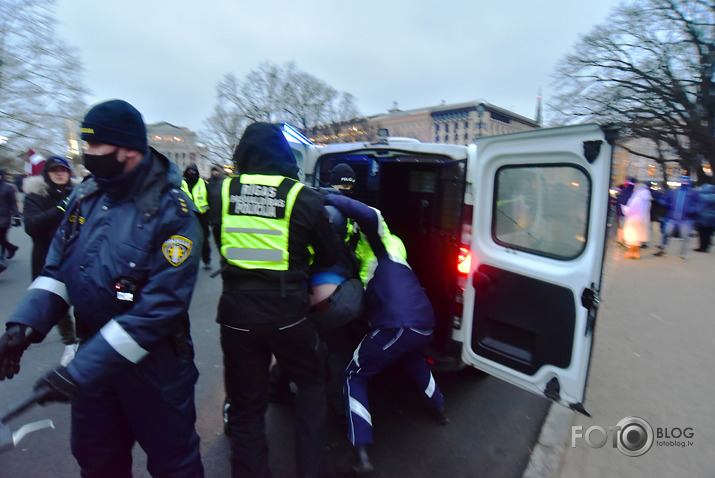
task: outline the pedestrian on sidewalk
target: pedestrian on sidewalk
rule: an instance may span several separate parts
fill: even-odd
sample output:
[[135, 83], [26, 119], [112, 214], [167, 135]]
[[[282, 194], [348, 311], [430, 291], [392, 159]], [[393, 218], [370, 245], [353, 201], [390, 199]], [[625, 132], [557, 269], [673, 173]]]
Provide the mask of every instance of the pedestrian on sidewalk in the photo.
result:
[[[58, 156], [51, 156], [45, 161], [42, 175], [28, 176], [23, 183], [25, 194], [23, 213], [24, 217], [25, 231], [31, 238], [33, 242], [31, 265], [31, 273], [33, 281], [40, 275], [54, 235], [62, 220], [64, 212], [65, 201], [69, 196], [74, 186], [79, 183], [72, 175], [71, 167], [65, 158]], [[74, 323], [69, 311], [60, 318], [57, 324], [57, 329], [65, 348], [60, 361], [61, 365], [65, 366], [73, 359], [76, 349], [76, 340]]]
[[697, 252], [709, 252], [712, 237], [715, 226], [715, 186], [709, 182], [702, 185], [699, 190], [696, 216], [695, 221], [696, 226], [699, 236], [699, 247], [693, 250]]
[[649, 191], [644, 184], [639, 183], [635, 185], [634, 191], [627, 203], [621, 206], [625, 218], [623, 227], [624, 231], [624, 240], [628, 249], [624, 256], [625, 258], [640, 259], [640, 247], [649, 241], [650, 225], [650, 213], [652, 197]]
[[680, 260], [685, 262], [691, 231], [692, 231], [699, 193], [691, 188], [691, 181], [689, 176], [685, 175], [681, 177], [681, 186], [677, 189], [670, 191], [665, 198], [665, 204], [668, 208], [668, 213], [666, 221], [665, 231], [662, 237], [662, 242], [657, 251], [654, 255], [660, 257], [666, 255], [666, 249], [669, 238], [677, 229], [682, 239], [680, 255]]
[[625, 217], [623, 213], [622, 207], [626, 205], [632, 194], [634, 189], [635, 179], [630, 177], [619, 187], [619, 190], [616, 196], [616, 211], [617, 233], [617, 241], [620, 247], [626, 247], [624, 236], [624, 227]]
[[21, 224], [17, 205], [15, 188], [10, 184], [6, 180], [7, 173], [4, 169], [0, 169], [0, 272], [5, 268], [4, 262], [6, 258], [11, 259], [15, 254], [19, 247], [9, 242], [7, 235], [8, 231], [11, 226], [18, 226]]

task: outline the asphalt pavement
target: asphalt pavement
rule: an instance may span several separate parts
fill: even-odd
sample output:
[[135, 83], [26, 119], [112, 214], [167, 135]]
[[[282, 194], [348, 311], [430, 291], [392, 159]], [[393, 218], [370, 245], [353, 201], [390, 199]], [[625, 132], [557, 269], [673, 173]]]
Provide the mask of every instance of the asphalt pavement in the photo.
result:
[[[686, 262], [679, 261], [680, 240], [671, 241], [664, 257], [655, 257], [653, 247], [642, 250], [640, 260], [626, 259], [615, 243], [609, 243], [600, 311], [598, 315], [585, 406], [591, 417], [584, 416], [558, 405], [552, 405], [523, 478], [682, 477], [715, 477], [715, 408], [711, 406], [715, 391], [712, 368], [715, 357], [715, 249], [708, 253], [693, 252], [698, 238], [691, 238]], [[618, 435], [618, 426], [632, 434]]]
[[[374, 380], [370, 387], [371, 412], [375, 426], [375, 444], [370, 453], [376, 471], [366, 476], [378, 478], [418, 478], [440, 476], [455, 478], [477, 478], [482, 477], [519, 478], [527, 464], [550, 404], [546, 399], [471, 369], [458, 372], [436, 373], [435, 377], [444, 395], [451, 422], [448, 426], [440, 426], [430, 417], [419, 394], [404, 374], [389, 370]], [[223, 399], [222, 356], [215, 319], [216, 307], [221, 290], [221, 278], [209, 278], [210, 271], [201, 268], [190, 310], [196, 362], [200, 375], [196, 388], [197, 431], [201, 439], [202, 458], [207, 478], [230, 476], [229, 441], [222, 433], [221, 411]], [[56, 429], [39, 431], [26, 437], [15, 450], [0, 453], [0, 478], [63, 477], [79, 476], [79, 467], [70, 452], [70, 407], [65, 404], [52, 404], [45, 407], [34, 407], [10, 423], [13, 431], [22, 424], [41, 419], [53, 419]], [[64, 348], [54, 328], [43, 342], [30, 347], [23, 356], [21, 373], [13, 379], [0, 382], [0, 412], [27, 396], [37, 378], [57, 365]], [[266, 416], [266, 428], [270, 449], [270, 465], [275, 478], [294, 477], [294, 414], [291, 405], [271, 403]], [[21, 227], [10, 230], [10, 240], [21, 247], [6, 271], [0, 274], [0, 328], [4, 325], [31, 281], [30, 266], [31, 241]], [[330, 420], [328, 428], [328, 444], [331, 466], [336, 473], [344, 469], [353, 456], [344, 424], [337, 420]], [[145, 453], [136, 445], [133, 455], [133, 477], [148, 478]], [[214, 266], [218, 258], [214, 249]]]

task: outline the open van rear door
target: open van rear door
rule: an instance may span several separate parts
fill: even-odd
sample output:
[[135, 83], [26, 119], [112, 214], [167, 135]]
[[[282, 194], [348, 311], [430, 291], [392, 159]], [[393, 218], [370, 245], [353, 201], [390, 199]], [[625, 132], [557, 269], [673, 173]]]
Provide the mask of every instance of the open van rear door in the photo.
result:
[[604, 261], [613, 139], [616, 130], [591, 124], [532, 131], [481, 139], [478, 144], [476, 164], [469, 164], [468, 181], [473, 185], [474, 199], [471, 245], [472, 267], [464, 295], [463, 343], [462, 358], [464, 362], [497, 377], [584, 413], [583, 403]]

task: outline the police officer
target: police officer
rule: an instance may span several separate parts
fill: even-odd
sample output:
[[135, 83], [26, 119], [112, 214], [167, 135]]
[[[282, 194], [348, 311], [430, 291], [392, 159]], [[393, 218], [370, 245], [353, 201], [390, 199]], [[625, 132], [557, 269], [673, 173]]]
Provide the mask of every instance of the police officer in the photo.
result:
[[328, 223], [321, 195], [298, 182], [296, 161], [279, 125], [255, 122], [246, 129], [234, 153], [233, 160], [241, 175], [228, 178], [223, 182], [221, 232], [221, 253], [227, 265], [222, 269], [223, 289], [217, 313], [224, 359], [225, 387], [229, 401], [228, 425], [232, 443], [232, 476], [270, 477], [264, 415], [267, 409], [267, 386], [271, 356], [275, 356], [281, 368], [297, 386], [295, 447], [298, 477], [319, 476], [327, 471], [325, 457], [325, 419], [326, 413], [325, 384], [318, 337], [314, 326], [306, 317], [309, 306], [308, 291], [309, 245], [314, 250], [313, 261], [328, 266], [335, 262], [340, 242]]
[[220, 253], [220, 234], [221, 212], [220, 206], [221, 198], [221, 185], [226, 176], [224, 169], [217, 165], [211, 167], [211, 176], [206, 184], [208, 205], [208, 223], [215, 244]]
[[70, 364], [50, 371], [34, 384], [40, 403], [71, 401], [72, 415], [71, 448], [84, 477], [131, 477], [132, 447], [137, 441], [147, 454], [147, 469], [153, 476], [188, 477], [203, 476], [198, 437], [195, 430], [194, 386], [198, 377], [189, 330], [188, 308], [197, 276], [199, 258], [194, 246], [202, 237], [192, 201], [180, 190], [181, 174], [176, 165], [147, 145], [145, 124], [139, 112], [125, 101], [113, 100], [96, 105], [85, 115], [81, 132], [88, 145], [84, 152], [84, 164], [93, 175], [76, 187], [66, 203], [66, 211], [50, 247], [45, 266], [8, 320], [6, 333], [0, 339], [0, 379], [11, 378], [18, 372], [22, 353], [31, 343], [41, 341], [72, 303], [81, 346]]
[[196, 164], [190, 164], [184, 171], [184, 179], [182, 182], [181, 188], [193, 201], [199, 212], [199, 220], [203, 234], [203, 239], [201, 242], [201, 254], [205, 269], [210, 269], [211, 258], [209, 240], [209, 204], [206, 183], [200, 176]]
[[[359, 277], [359, 265], [353, 249], [352, 239], [357, 236], [356, 227], [352, 221], [348, 222], [344, 216], [333, 206], [324, 206], [328, 211], [330, 223], [344, 242], [336, 264], [326, 268], [316, 264], [312, 265], [310, 271], [311, 295], [311, 308], [308, 316], [314, 323], [325, 346], [326, 360], [328, 406], [337, 420], [345, 421], [345, 401], [343, 395], [343, 386], [345, 379], [345, 370], [351, 359], [353, 352], [368, 328], [364, 316], [363, 285]], [[350, 194], [356, 182], [356, 176], [352, 168], [346, 163], [339, 163], [330, 172], [330, 187], [318, 189], [323, 194]]]
[[434, 314], [430, 302], [405, 259], [404, 246], [390, 231], [378, 210], [344, 196], [332, 194], [326, 197], [326, 202], [335, 207], [344, 215], [355, 220], [359, 225], [362, 235], [372, 250], [375, 259], [371, 260], [364, 256], [359, 259], [369, 262], [365, 298], [367, 313], [371, 329], [356, 349], [346, 372], [345, 392], [348, 410], [347, 414], [349, 439], [356, 449], [358, 461], [353, 470], [359, 474], [373, 470], [366, 448], [372, 443], [372, 420], [368, 401], [367, 386], [369, 379], [396, 362], [414, 381], [439, 423], [446, 424], [448, 420], [445, 414], [443, 397], [420, 352], [431, 342], [434, 325]]

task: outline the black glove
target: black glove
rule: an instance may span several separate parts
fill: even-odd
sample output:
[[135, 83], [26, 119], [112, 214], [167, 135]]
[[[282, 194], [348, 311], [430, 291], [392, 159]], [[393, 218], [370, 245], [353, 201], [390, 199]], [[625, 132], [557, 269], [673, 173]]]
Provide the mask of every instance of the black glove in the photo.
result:
[[13, 378], [15, 374], [19, 373], [20, 367], [20, 360], [23, 353], [31, 343], [35, 342], [39, 335], [35, 330], [28, 326], [23, 324], [9, 324], [7, 330], [0, 338], [0, 380], [9, 379]]
[[77, 391], [79, 387], [65, 367], [60, 366], [48, 372], [34, 384], [33, 390], [38, 397], [37, 403], [43, 405], [53, 402], [69, 402]]
[[21, 218], [17, 216], [15, 217], [13, 217], [13, 221], [12, 225], [15, 227], [17, 227], [21, 226]]

